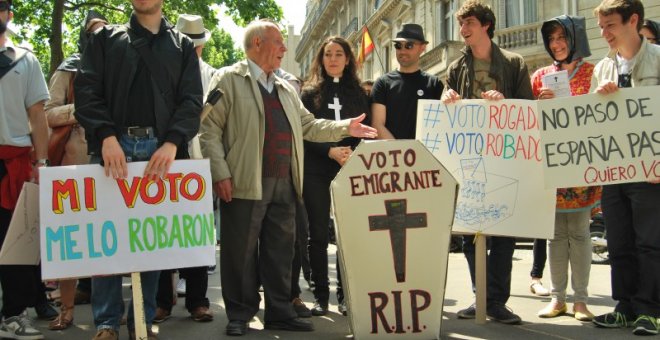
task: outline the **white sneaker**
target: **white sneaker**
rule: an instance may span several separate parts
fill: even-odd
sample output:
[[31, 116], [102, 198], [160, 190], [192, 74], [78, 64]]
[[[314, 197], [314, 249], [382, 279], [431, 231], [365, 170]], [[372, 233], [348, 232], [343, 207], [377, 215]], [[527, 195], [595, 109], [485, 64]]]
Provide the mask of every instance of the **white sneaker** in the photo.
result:
[[179, 280], [176, 287], [176, 292], [178, 296], [185, 296], [186, 294], [186, 280], [184, 279], [179, 279]]
[[30, 319], [27, 314], [27, 310], [22, 313], [13, 317], [7, 318], [3, 318], [0, 327], [0, 338], [8, 338], [22, 340], [37, 340], [44, 339], [43, 333], [33, 327]]

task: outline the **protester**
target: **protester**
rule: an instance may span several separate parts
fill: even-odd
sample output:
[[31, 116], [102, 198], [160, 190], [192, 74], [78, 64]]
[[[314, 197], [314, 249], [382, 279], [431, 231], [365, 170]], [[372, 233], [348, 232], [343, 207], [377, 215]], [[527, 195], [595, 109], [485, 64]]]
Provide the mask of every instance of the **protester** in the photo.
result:
[[[571, 283], [574, 293], [573, 316], [580, 321], [591, 321], [593, 314], [587, 309], [588, 287], [591, 263], [591, 253], [592, 247], [589, 228], [592, 208], [598, 204], [601, 192], [601, 187], [586, 187], [562, 188], [557, 190], [557, 201], [555, 219], [554, 237], [549, 242], [549, 259], [552, 287], [552, 300], [545, 308], [538, 312], [538, 316], [548, 318], [562, 315], [567, 312], [566, 297], [566, 289], [568, 282], [568, 267], [570, 262], [571, 272]], [[562, 15], [544, 22], [541, 31], [546, 50], [555, 62], [551, 65], [537, 70], [531, 77], [533, 93], [536, 98], [543, 99], [556, 98], [555, 92], [543, 84], [543, 76], [561, 71], [567, 71], [571, 96], [576, 96], [589, 93], [591, 79], [594, 66], [582, 59], [591, 55], [586, 32], [584, 17]]]
[[[185, 296], [185, 306], [193, 320], [197, 322], [208, 322], [213, 320], [213, 314], [209, 308], [210, 304], [207, 296], [209, 267], [204, 267], [179, 268], [179, 281], [177, 285], [177, 293], [182, 292]], [[211, 33], [204, 26], [202, 16], [181, 13], [177, 19], [176, 29], [187, 36], [193, 41], [196, 54], [199, 59], [199, 63], [203, 93], [207, 92], [209, 84], [216, 70], [201, 59], [204, 45], [211, 37]], [[163, 270], [160, 275], [156, 299], [157, 307], [153, 323], [159, 323], [168, 319], [171, 315], [172, 308], [175, 303], [172, 278], [173, 270]], [[195, 158], [202, 158], [200, 147], [191, 147], [191, 154]], [[196, 136], [190, 143], [199, 146], [198, 138]], [[196, 156], [194, 150], [198, 150]]]
[[[92, 9], [87, 14], [81, 29], [78, 45], [78, 53], [72, 55], [62, 62], [50, 79], [49, 90], [51, 98], [44, 106], [50, 129], [71, 125], [71, 130], [62, 155], [58, 165], [68, 165], [89, 164], [89, 158], [87, 151], [87, 144], [83, 127], [78, 123], [74, 116], [74, 105], [73, 82], [80, 63], [80, 56], [90, 33], [107, 24], [107, 18]], [[77, 280], [73, 279], [59, 280], [59, 290], [60, 314], [55, 320], [51, 321], [48, 327], [51, 330], [63, 330], [71, 326], [73, 322]]]
[[[48, 127], [43, 104], [49, 99], [48, 89], [37, 58], [29, 51], [13, 45], [6, 37], [7, 25], [13, 17], [12, 0], [0, 0], [0, 248], [4, 243], [19, 195], [24, 183], [32, 180], [38, 182], [38, 169], [47, 166]], [[39, 317], [57, 317], [57, 312], [48, 305], [43, 284], [41, 280], [40, 267], [33, 265], [0, 265], [0, 283], [2, 290], [2, 322], [0, 326], [0, 337], [18, 339], [44, 339], [43, 334], [33, 326], [27, 312], [27, 307], [34, 305]], [[36, 160], [32, 162], [31, 155], [32, 151]]]
[[533, 261], [532, 268], [530, 272], [531, 281], [530, 286], [530, 292], [538, 296], [550, 296], [550, 290], [543, 286], [541, 280], [543, 277], [543, 273], [545, 268], [545, 264], [547, 259], [547, 240], [543, 239], [535, 239], [533, 245]]
[[[303, 196], [309, 219], [309, 252], [314, 288], [315, 303], [311, 313], [316, 316], [326, 315], [328, 311], [329, 292], [328, 261], [327, 251], [329, 240], [328, 226], [330, 221], [330, 184], [359, 142], [357, 138], [350, 137], [335, 143], [320, 143], [305, 141], [305, 158]], [[369, 102], [366, 94], [362, 89], [356, 72], [357, 67], [354, 55], [349, 44], [344, 38], [334, 36], [326, 39], [320, 46], [313, 61], [308, 79], [302, 93], [302, 101], [306, 109], [313, 113], [316, 118], [320, 118], [339, 121], [345, 119], [357, 117], [361, 114], [369, 111]], [[346, 307], [340, 282], [336, 294], [341, 314], [346, 314]], [[340, 280], [340, 269], [337, 265], [338, 283]]]
[[[527, 66], [521, 56], [499, 48], [492, 40], [495, 27], [495, 16], [491, 8], [476, 0], [467, 0], [458, 10], [456, 14], [460, 28], [460, 33], [466, 44], [461, 56], [450, 65], [447, 72], [447, 90], [441, 98], [444, 103], [456, 102], [462, 98], [475, 99], [500, 100], [505, 98], [520, 99], [533, 99], [532, 91]], [[511, 237], [489, 237], [490, 250], [487, 257], [487, 314], [490, 319], [507, 324], [517, 324], [521, 322], [521, 318], [505, 306], [510, 296], [512, 260], [516, 240]], [[473, 288], [475, 280], [475, 255], [474, 236], [464, 236], [463, 249], [469, 266]], [[475, 304], [458, 312], [458, 318], [472, 319], [476, 316]]]
[[[612, 298], [618, 302], [613, 312], [597, 316], [592, 320], [599, 327], [614, 328], [633, 326], [633, 335], [658, 335], [660, 311], [660, 233], [658, 226], [660, 219], [660, 210], [657, 205], [660, 200], [660, 176], [646, 182], [603, 185], [602, 207], [607, 233], [608, 246], [611, 269]], [[640, 0], [604, 0], [594, 10], [601, 33], [610, 49], [608, 55], [595, 66], [591, 87], [606, 100], [608, 96], [622, 88], [652, 86], [660, 84], [660, 46], [651, 44], [639, 35], [644, 17], [644, 6]]]
[[282, 57], [287, 50], [280, 30], [274, 23], [262, 20], [249, 24], [245, 30], [244, 46], [247, 59], [220, 70], [211, 86], [225, 93], [202, 124], [201, 142], [203, 154], [210, 159], [213, 185], [222, 200], [221, 213], [223, 220], [221, 227], [221, 276], [226, 313], [229, 320], [226, 330], [227, 335], [241, 336], [247, 332], [248, 323], [259, 310], [259, 282], [263, 285], [266, 300], [264, 318], [265, 328], [298, 331], [312, 331], [313, 323], [297, 317], [290, 300], [291, 265], [294, 254], [295, 217], [296, 201], [302, 194], [303, 137], [313, 141], [338, 141], [349, 134], [358, 137], [375, 137], [375, 130], [360, 124], [365, 115], [339, 122], [317, 119], [304, 108], [292, 86], [272, 73], [280, 67]]
[[378, 130], [379, 139], [414, 139], [417, 120], [417, 100], [422, 99], [439, 99], [443, 90], [443, 84], [438, 78], [425, 72], [420, 69], [420, 56], [425, 50], [428, 43], [425, 39], [422, 27], [416, 24], [404, 24], [401, 31], [397, 33], [396, 37], [393, 41], [399, 68], [378, 78], [373, 86], [371, 95], [373, 101], [371, 105], [372, 116], [371, 125]]
[[643, 36], [647, 39], [649, 43], [659, 45], [660, 41], [658, 38], [660, 34], [660, 22], [655, 21], [648, 19], [650, 20], [645, 20], [643, 25], [639, 32]]
[[[162, 15], [163, 0], [132, 0], [133, 11], [129, 24], [105, 27], [91, 35], [75, 80], [76, 108], [75, 117], [85, 129], [92, 163], [103, 164], [106, 176], [118, 179], [127, 177], [127, 161], [148, 161], [143, 176], [152, 180], [166, 175], [174, 159], [188, 158], [187, 142], [198, 132], [202, 99], [202, 89], [198, 58], [192, 41], [172, 27]], [[97, 333], [94, 339], [117, 339], [120, 322], [124, 307], [122, 296], [122, 276], [93, 277], [92, 308]], [[157, 338], [151, 328], [156, 308], [156, 293], [159, 275], [159, 271], [141, 272], [142, 289], [147, 330], [149, 340]], [[131, 303], [127, 323], [130, 338], [135, 340], [135, 322]]]

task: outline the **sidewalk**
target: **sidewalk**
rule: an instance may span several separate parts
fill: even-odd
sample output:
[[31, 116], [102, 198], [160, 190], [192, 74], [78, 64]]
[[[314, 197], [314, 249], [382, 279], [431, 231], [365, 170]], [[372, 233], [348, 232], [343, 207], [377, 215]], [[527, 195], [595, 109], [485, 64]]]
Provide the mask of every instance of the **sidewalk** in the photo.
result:
[[[550, 299], [533, 296], [529, 290], [529, 273], [532, 261], [532, 252], [528, 249], [517, 249], [514, 255], [512, 282], [512, 292], [508, 306], [523, 319], [523, 324], [515, 326], [504, 325], [494, 322], [488, 322], [484, 325], [476, 325], [473, 320], [457, 320], [456, 315], [457, 311], [466, 307], [473, 301], [466, 261], [462, 254], [449, 254], [448, 275], [441, 333], [443, 339], [557, 339], [627, 339], [640, 338], [632, 335], [632, 329], [597, 329], [590, 323], [582, 323], [569, 316], [564, 316], [552, 319], [541, 319], [536, 316], [536, 312], [544, 307]], [[199, 340], [229, 338], [224, 333], [227, 320], [224, 312], [220, 288], [219, 270], [210, 276], [208, 294], [216, 320], [209, 323], [197, 323], [190, 319], [181, 298], [173, 310], [173, 317], [158, 326], [159, 338], [163, 340], [172, 339], [192, 339]], [[319, 340], [332, 339], [346, 339], [350, 334], [347, 318], [337, 313], [336, 301], [332, 292], [330, 312], [327, 316], [312, 318], [317, 331], [310, 333], [303, 333], [263, 330], [263, 308], [251, 324], [249, 332], [243, 339], [311, 339]], [[35, 325], [43, 332], [47, 339], [90, 340], [95, 334], [90, 305], [76, 306], [74, 326], [64, 331], [48, 331], [46, 321], [36, 321]], [[610, 268], [606, 265], [593, 265], [591, 271], [589, 308], [597, 315], [611, 311], [615, 303], [610, 297]], [[303, 300], [311, 307], [313, 299], [305, 281], [300, 280], [303, 291]], [[334, 262], [334, 247], [330, 250], [331, 280], [335, 277]], [[124, 297], [130, 297], [129, 281], [125, 280]], [[127, 330], [123, 327], [120, 333], [120, 339], [128, 339]], [[546, 266], [544, 284], [549, 287], [549, 271]], [[34, 309], [29, 309], [29, 314], [34, 315]], [[569, 311], [572, 306], [569, 302]]]

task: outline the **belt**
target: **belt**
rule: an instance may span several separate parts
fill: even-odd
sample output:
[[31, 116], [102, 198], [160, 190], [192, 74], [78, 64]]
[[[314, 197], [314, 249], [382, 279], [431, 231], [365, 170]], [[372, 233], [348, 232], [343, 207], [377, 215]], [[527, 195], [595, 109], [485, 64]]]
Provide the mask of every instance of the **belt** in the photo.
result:
[[129, 127], [121, 128], [121, 133], [132, 137], [146, 137], [153, 138], [154, 136], [154, 129], [151, 127], [147, 127], [131, 126], [133, 127]]

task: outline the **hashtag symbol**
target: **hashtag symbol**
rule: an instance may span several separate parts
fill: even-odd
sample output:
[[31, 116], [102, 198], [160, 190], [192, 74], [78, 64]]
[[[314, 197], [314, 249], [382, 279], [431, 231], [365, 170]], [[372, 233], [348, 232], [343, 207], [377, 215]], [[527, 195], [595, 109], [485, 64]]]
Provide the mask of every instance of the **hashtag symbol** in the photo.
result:
[[424, 119], [425, 127], [429, 127], [431, 124], [431, 128], [435, 128], [436, 123], [441, 123], [440, 118], [441, 106], [439, 103], [435, 109], [434, 106], [435, 105], [431, 104], [424, 109], [425, 117]]
[[429, 133], [427, 132], [425, 137], [423, 140], [425, 146], [433, 153], [439, 150], [439, 146], [437, 145], [441, 144], [441, 140], [439, 138], [438, 139], [439, 135], [437, 132], [432, 140], [429, 136]]

